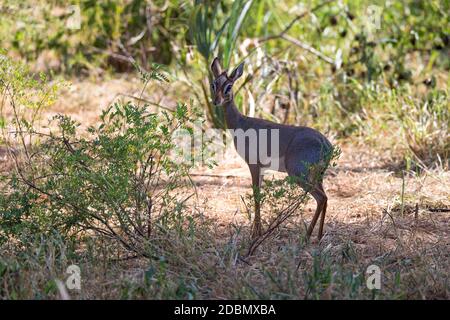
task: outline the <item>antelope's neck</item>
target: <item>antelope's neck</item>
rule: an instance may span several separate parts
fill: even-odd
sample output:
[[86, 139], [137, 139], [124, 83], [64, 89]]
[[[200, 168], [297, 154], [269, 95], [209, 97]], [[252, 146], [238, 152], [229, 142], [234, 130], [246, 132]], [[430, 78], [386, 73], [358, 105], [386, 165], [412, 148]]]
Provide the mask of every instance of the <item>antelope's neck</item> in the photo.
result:
[[232, 101], [226, 103], [225, 106], [225, 118], [228, 130], [229, 129], [237, 129], [238, 127], [239, 120], [243, 118], [243, 116], [239, 111], [236, 106], [233, 100], [230, 100]]

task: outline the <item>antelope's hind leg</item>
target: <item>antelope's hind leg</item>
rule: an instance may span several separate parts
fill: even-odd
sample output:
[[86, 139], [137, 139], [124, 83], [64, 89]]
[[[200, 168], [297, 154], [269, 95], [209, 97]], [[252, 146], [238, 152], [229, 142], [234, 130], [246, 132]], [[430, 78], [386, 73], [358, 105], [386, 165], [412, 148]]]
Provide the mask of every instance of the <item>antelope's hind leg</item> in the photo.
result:
[[321, 213], [322, 214], [320, 223], [319, 227], [318, 238], [319, 242], [322, 237], [323, 229], [327, 205], [327, 201], [328, 199], [323, 189], [322, 183], [320, 183], [310, 192], [316, 201], [317, 205], [315, 213], [307, 231], [307, 239], [309, 239], [313, 231], [319, 217]]
[[[325, 216], [326, 209], [327, 205], [327, 197], [323, 188], [322, 179], [318, 178], [319, 181], [310, 178], [315, 173], [314, 166], [307, 165], [306, 162], [299, 159], [295, 159], [295, 161], [292, 161], [293, 165], [287, 168], [289, 176], [292, 176], [298, 178], [297, 184], [304, 190], [309, 192], [315, 200], [317, 204], [316, 210], [314, 214], [313, 218], [307, 230], [306, 238], [309, 239], [320, 216], [322, 213], [320, 224], [318, 238], [321, 239], [322, 235]], [[314, 182], [308, 182], [312, 180]]]

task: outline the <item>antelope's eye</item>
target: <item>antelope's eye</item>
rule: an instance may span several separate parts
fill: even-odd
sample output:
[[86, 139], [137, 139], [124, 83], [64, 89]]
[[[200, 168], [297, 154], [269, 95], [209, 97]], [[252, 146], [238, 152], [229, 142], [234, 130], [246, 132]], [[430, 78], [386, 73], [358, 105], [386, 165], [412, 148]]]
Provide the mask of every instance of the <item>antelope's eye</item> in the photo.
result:
[[231, 89], [231, 85], [227, 85], [224, 90], [224, 94], [228, 94], [229, 93]]
[[214, 93], [216, 90], [216, 86], [214, 82], [211, 84], [211, 88]]

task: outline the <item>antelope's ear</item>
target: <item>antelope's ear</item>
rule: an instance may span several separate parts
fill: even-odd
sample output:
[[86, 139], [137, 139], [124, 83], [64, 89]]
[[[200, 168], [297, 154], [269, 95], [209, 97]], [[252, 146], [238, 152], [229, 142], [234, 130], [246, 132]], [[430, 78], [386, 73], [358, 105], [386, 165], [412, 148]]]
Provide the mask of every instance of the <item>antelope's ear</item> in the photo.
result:
[[215, 57], [211, 65], [211, 70], [215, 78], [216, 78], [222, 73], [222, 69], [218, 58], [216, 57]]
[[238, 78], [242, 76], [244, 67], [244, 62], [243, 62], [237, 67], [236, 67], [230, 75], [229, 77], [233, 82], [237, 80]]

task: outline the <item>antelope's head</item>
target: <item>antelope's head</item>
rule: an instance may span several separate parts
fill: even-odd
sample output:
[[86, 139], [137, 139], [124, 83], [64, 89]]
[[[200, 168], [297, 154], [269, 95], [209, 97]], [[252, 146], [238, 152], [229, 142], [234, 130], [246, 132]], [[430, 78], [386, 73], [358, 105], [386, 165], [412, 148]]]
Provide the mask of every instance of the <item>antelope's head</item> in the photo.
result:
[[233, 93], [232, 89], [233, 85], [238, 78], [242, 76], [243, 73], [244, 63], [242, 63], [232, 71], [230, 75], [227, 75], [227, 70], [223, 71], [218, 58], [216, 57], [213, 61], [211, 65], [211, 70], [213, 74], [214, 78], [211, 87], [213, 94], [213, 99], [214, 105], [219, 106], [223, 105], [233, 100]]

